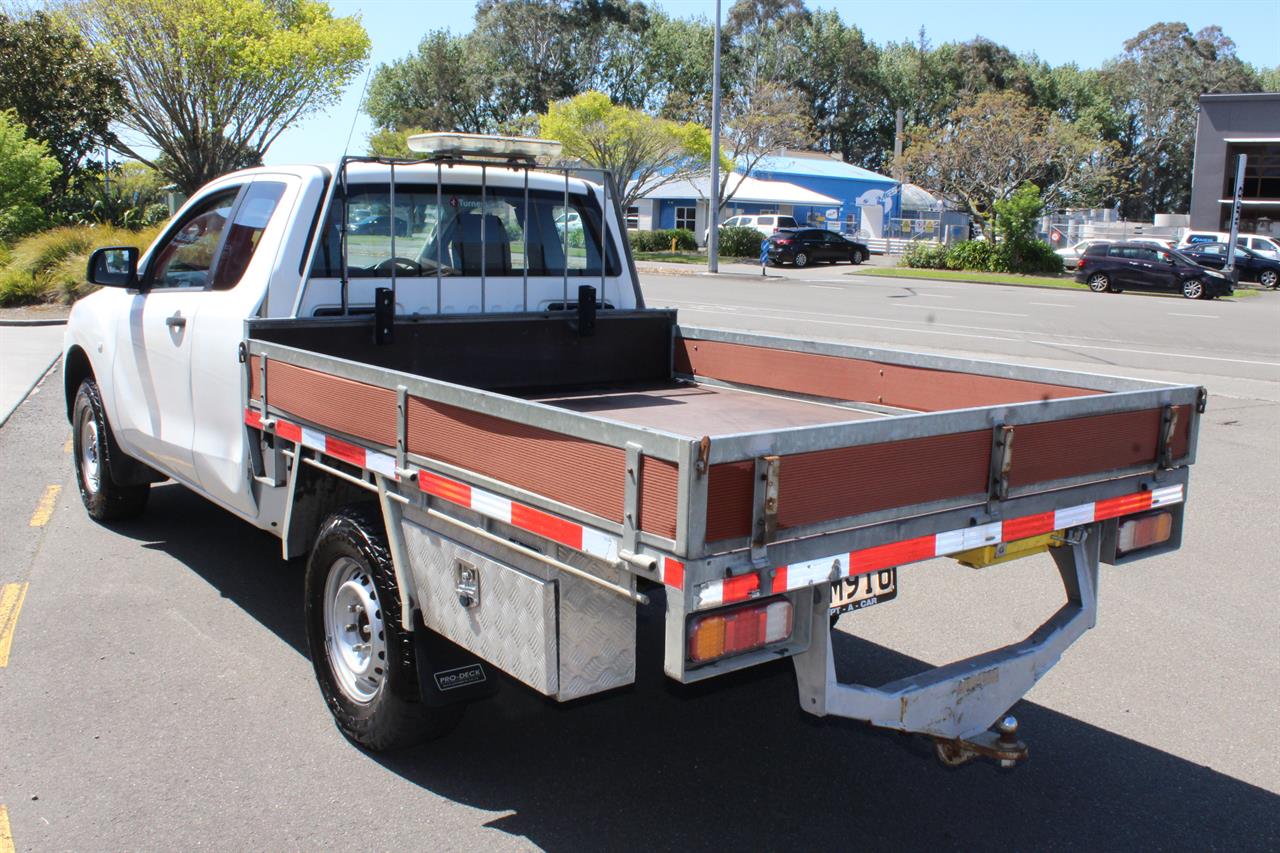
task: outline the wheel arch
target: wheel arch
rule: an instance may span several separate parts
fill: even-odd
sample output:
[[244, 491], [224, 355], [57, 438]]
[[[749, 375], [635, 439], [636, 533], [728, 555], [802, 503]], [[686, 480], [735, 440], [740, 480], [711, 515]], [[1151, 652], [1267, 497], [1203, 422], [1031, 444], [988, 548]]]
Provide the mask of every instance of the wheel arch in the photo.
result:
[[75, 399], [81, 384], [86, 378], [94, 378], [95, 374], [88, 356], [84, 349], [78, 345], [72, 345], [64, 355], [63, 373], [65, 404], [68, 422], [72, 422]]

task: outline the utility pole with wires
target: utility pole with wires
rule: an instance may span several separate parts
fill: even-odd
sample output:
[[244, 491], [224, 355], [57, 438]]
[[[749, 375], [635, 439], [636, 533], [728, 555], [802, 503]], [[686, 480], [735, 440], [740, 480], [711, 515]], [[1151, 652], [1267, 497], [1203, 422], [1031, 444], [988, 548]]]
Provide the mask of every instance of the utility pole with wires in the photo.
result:
[[716, 0], [713, 57], [712, 130], [712, 149], [710, 179], [708, 228], [708, 273], [718, 273], [719, 228], [720, 136], [721, 91], [720, 74], [721, 33], [721, 0]]

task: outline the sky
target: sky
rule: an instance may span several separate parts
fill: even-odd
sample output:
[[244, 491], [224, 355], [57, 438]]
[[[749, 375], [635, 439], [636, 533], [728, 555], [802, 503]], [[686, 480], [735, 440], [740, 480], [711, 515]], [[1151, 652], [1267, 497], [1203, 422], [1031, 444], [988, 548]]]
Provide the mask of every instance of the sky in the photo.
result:
[[[1082, 67], [1096, 67], [1123, 51], [1123, 42], [1154, 23], [1169, 21], [1185, 22], [1193, 31], [1216, 23], [1236, 43], [1238, 55], [1245, 61], [1264, 68], [1280, 64], [1280, 0], [1056, 0], [879, 0], [875, 2], [809, 2], [810, 9], [835, 9], [846, 23], [854, 23], [876, 44], [915, 39], [922, 25], [931, 44], [985, 37], [1006, 46], [1018, 54], [1034, 53], [1053, 66], [1073, 62]], [[443, 28], [460, 35], [472, 29], [475, 3], [468, 0], [329, 0], [336, 15], [359, 15], [372, 40], [371, 70], [412, 53], [426, 32]], [[372, 124], [359, 107], [366, 78], [362, 73], [348, 88], [341, 102], [321, 114], [313, 115], [282, 133], [264, 157], [267, 164], [337, 161], [349, 136], [351, 153], [365, 153]], [[714, 18], [715, 0], [666, 0], [657, 4], [672, 16]], [[723, 0], [725, 14], [732, 0]]]

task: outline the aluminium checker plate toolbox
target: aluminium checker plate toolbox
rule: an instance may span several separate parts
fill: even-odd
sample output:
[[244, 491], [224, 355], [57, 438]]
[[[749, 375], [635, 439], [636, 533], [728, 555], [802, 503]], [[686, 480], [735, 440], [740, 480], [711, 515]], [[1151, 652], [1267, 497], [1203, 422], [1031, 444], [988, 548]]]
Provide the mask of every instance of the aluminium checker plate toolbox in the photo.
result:
[[[502, 561], [488, 555], [463, 532], [444, 534], [441, 526], [407, 506], [403, 529], [423, 624], [533, 688], [562, 702], [632, 683], [635, 677], [636, 607], [623, 596], [513, 552], [502, 553]], [[548, 556], [596, 573], [622, 585], [632, 582], [627, 572], [609, 570], [566, 548]], [[459, 586], [465, 572], [470, 572], [470, 594], [460, 595]], [[483, 549], [492, 553], [495, 546], [485, 544]]]

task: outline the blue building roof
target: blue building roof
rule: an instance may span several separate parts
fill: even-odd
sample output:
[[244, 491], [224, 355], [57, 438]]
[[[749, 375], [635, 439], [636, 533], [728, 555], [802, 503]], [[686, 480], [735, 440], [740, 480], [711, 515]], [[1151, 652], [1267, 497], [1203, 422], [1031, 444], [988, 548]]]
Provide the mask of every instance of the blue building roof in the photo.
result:
[[773, 156], [762, 158], [754, 171], [786, 175], [802, 175], [880, 183], [891, 185], [898, 183], [891, 178], [854, 165], [826, 157]]

